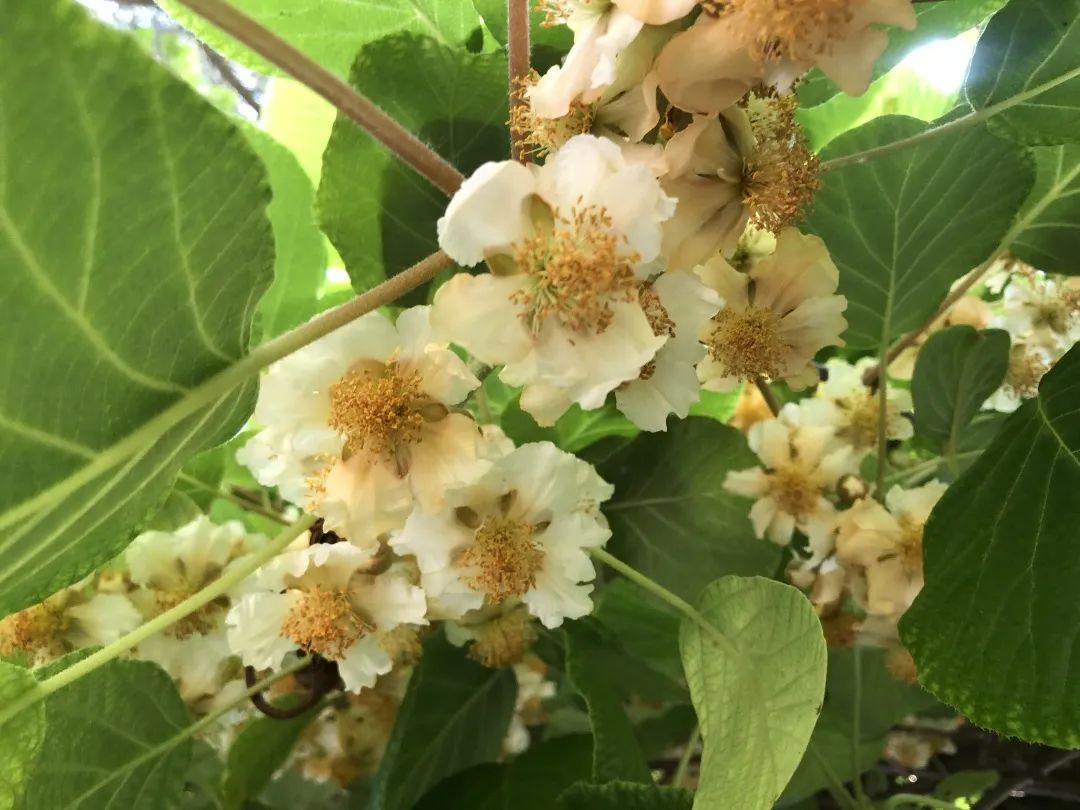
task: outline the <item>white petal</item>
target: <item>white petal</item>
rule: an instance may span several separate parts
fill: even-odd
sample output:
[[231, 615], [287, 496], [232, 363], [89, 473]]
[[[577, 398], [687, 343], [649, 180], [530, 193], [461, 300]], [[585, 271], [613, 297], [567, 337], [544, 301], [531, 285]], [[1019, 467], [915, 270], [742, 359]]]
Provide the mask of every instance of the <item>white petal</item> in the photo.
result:
[[487, 254], [507, 252], [512, 245], [528, 235], [532, 228], [528, 215], [528, 199], [535, 189], [534, 175], [528, 168], [514, 161], [485, 163], [465, 181], [452, 199], [444, 215], [437, 223], [439, 246], [460, 265], [471, 266], [481, 263]]

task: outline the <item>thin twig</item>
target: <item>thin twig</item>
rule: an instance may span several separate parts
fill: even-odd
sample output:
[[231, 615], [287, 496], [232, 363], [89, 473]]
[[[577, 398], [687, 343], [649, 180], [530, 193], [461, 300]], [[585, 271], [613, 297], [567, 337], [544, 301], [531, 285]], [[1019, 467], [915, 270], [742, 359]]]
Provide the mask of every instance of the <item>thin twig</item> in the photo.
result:
[[683, 788], [685, 785], [687, 774], [696, 749], [701, 739], [700, 725], [695, 725], [690, 737], [680, 758], [672, 779], [672, 786], [676, 788]]
[[1008, 800], [1014, 792], [1021, 791], [1026, 787], [1036, 781], [1037, 776], [1047, 776], [1053, 772], [1080, 757], [1080, 751], [1075, 751], [1060, 752], [1060, 754], [1048, 761], [1034, 776], [1025, 776], [1002, 784], [987, 793], [983, 797], [975, 806], [975, 810], [991, 810], [998, 807]]
[[[530, 71], [530, 33], [529, 0], [507, 0], [508, 42], [508, 88], [512, 119], [513, 109], [527, 102], [517, 91]], [[521, 134], [511, 129], [511, 153], [514, 160], [525, 162], [526, 157], [521, 140]]]
[[183, 5], [232, 36], [270, 62], [320, 95], [430, 182], [450, 196], [462, 183], [463, 177], [453, 166], [387, 115], [372, 102], [345, 82], [251, 18], [220, 0], [177, 0]]
[[261, 106], [253, 91], [243, 83], [228, 60], [216, 51], [201, 41], [199, 45], [201, 51], [223, 81], [240, 96], [243, 101], [254, 111], [257, 116], [261, 114]]
[[774, 417], [779, 415], [781, 408], [781, 403], [772, 390], [768, 382], [758, 376], [754, 381], [756, 386]]
[[193, 487], [215, 498], [219, 498], [230, 502], [242, 509], [279, 523], [283, 525], [289, 525], [292, 521], [280, 514], [264, 507], [230, 490], [219, 489], [209, 485], [195, 477], [185, 473], [181, 472], [177, 479], [189, 487]]

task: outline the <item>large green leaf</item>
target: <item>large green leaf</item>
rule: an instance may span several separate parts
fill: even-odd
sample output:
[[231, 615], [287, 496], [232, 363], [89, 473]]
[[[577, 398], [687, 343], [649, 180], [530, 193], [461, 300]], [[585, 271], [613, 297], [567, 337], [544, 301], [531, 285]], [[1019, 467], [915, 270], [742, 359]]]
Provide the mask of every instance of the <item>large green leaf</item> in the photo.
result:
[[615, 486], [615, 496], [604, 508], [613, 532], [612, 551], [627, 563], [681, 596], [691, 599], [707, 584], [723, 574], [772, 574], [780, 557], [778, 547], [754, 537], [748, 518], [746, 501], [726, 492], [722, 486], [727, 472], [755, 466], [758, 462], [739, 431], [701, 416], [673, 422], [667, 433], [643, 434], [605, 459], [598, 468], [602, 476]]
[[558, 806], [561, 810], [690, 810], [692, 803], [692, 793], [667, 787], [624, 782], [610, 782], [602, 785], [580, 783], [574, 785], [561, 795]]
[[[326, 67], [345, 75], [358, 49], [367, 43], [401, 32], [411, 32], [426, 35], [447, 46], [460, 48], [481, 22], [470, 0], [309, 0], [300, 4], [294, 0], [230, 0], [230, 4], [283, 38]], [[230, 57], [260, 72], [273, 74], [279, 71], [257, 55], [174, 0], [161, 0], [160, 5], [201, 40]]]
[[262, 716], [251, 721], [244, 727], [229, 747], [226, 766], [222, 782], [223, 788], [223, 803], [226, 810], [241, 810], [248, 801], [255, 799], [277, 771], [285, 764], [299, 736], [318, 714], [322, 707], [317, 706], [299, 716], [285, 719]]
[[1024, 228], [1012, 243], [1011, 250], [1019, 258], [1046, 272], [1074, 275], [1080, 274], [1080, 263], [1075, 259], [1080, 252], [1080, 145], [1064, 145], [1053, 147], [1038, 147], [1031, 149], [1036, 165], [1036, 181], [1034, 190], [1022, 213]]
[[[934, 40], [952, 37], [979, 24], [1004, 5], [1005, 0], [937, 0], [933, 2], [915, 6], [918, 27], [911, 32], [896, 28], [889, 29], [889, 44], [885, 52], [875, 63], [874, 76], [880, 76], [893, 68], [916, 47]], [[798, 98], [803, 107], [811, 107], [820, 104], [840, 92], [834, 83], [818, 70], [813, 70], [799, 83]]]
[[1080, 512], [1080, 348], [1073, 348], [1043, 379], [1038, 397], [1026, 403], [1007, 420], [991, 446], [949, 489], [934, 510], [924, 532], [925, 587], [901, 621], [901, 635], [916, 660], [921, 685], [980, 725], [1025, 739], [1068, 748], [1080, 747], [1080, 661], [1073, 653], [1080, 620], [1080, 603], [1074, 597], [1080, 557], [1075, 535]]
[[[270, 198], [262, 166], [237, 129], [186, 85], [152, 62], [132, 39], [91, 22], [84, 11], [64, 0], [0, 0], [0, 305], [6, 329], [0, 348], [0, 456], [0, 613], [16, 610], [75, 580], [120, 550], [139, 521], [156, 507], [185, 457], [234, 433], [250, 412], [252, 387], [188, 418], [131, 456], [111, 452], [116, 445], [195, 386], [244, 354], [254, 307], [270, 279], [273, 244], [265, 209]], [[78, 472], [91, 463], [100, 473], [88, 480]]]
[[992, 19], [982, 35], [970, 66], [966, 86], [967, 98], [976, 109], [994, 115], [992, 126], [1009, 137], [1027, 144], [1054, 144], [1080, 141], [1080, 0], [1013, 0]]
[[594, 743], [592, 777], [597, 782], [620, 780], [648, 783], [651, 779], [648, 766], [629, 719], [622, 705], [621, 692], [600, 663], [603, 649], [598, 637], [583, 623], [573, 622], [566, 626], [566, 672], [572, 684], [585, 700], [591, 724]]
[[[46, 721], [45, 736], [17, 805], [18, 810], [55, 810], [60, 807], [87, 810], [120, 807], [173, 807], [179, 800], [191, 754], [190, 716], [170, 677], [156, 665], [147, 662], [115, 660], [49, 696], [43, 703]], [[74, 657], [59, 661], [56, 671]], [[15, 716], [21, 722], [24, 713]]]
[[[1015, 146], [990, 134], [984, 127], [974, 127], [828, 172], [804, 227], [823, 238], [840, 272], [840, 293], [848, 297], [846, 342], [853, 349], [877, 349], [922, 323], [935, 310], [953, 282], [993, 253], [1032, 188], [1034, 174], [1030, 159]], [[920, 133], [928, 125], [899, 115], [877, 119], [834, 140], [824, 152], [826, 158], [858, 152]]]
[[411, 677], [405, 699], [400, 709], [373, 789], [370, 810], [407, 810], [434, 785], [445, 778], [478, 764], [497, 760], [515, 704], [516, 682], [512, 671], [488, 669], [468, 659], [462, 650], [452, 647], [440, 634], [430, 638], [425, 645], [423, 658]]
[[[32, 764], [45, 737], [46, 729], [45, 707], [41, 702], [22, 711], [6, 722], [0, 723], [0, 804], [0, 810], [13, 810], [17, 798], [21, 793], [32, 770]], [[17, 699], [37, 686], [37, 681], [29, 671], [16, 665], [0, 661], [0, 705], [10, 705]]]
[[933, 334], [920, 349], [912, 380], [912, 389], [916, 433], [934, 449], [955, 457], [965, 430], [984, 402], [1001, 384], [1008, 368], [1010, 340], [1008, 332], [998, 329], [981, 331], [965, 325], [948, 328]]
[[596, 618], [614, 633], [627, 652], [677, 682], [684, 680], [677, 638], [680, 616], [673, 609], [653, 598], [643, 598], [641, 587], [624, 579], [617, 579], [604, 587], [599, 597], [596, 610]]
[[[502, 160], [509, 154], [505, 53], [474, 54], [450, 49], [430, 38], [414, 35], [399, 35], [366, 45], [353, 65], [350, 82], [467, 175], [487, 160]], [[324, 155], [323, 174], [318, 193], [319, 220], [345, 262], [355, 289], [362, 290], [405, 268], [438, 249], [435, 224], [448, 203], [444, 194], [395, 158], [349, 120], [339, 116]]]
[[262, 298], [258, 310], [258, 325], [262, 341], [268, 340], [304, 322], [320, 310], [318, 292], [324, 280], [327, 263], [325, 238], [315, 222], [313, 184], [291, 152], [268, 136], [255, 130], [249, 130], [245, 133], [267, 168], [274, 197], [267, 211], [273, 228], [276, 248], [273, 283]]
[[533, 745], [523, 754], [504, 763], [479, 765], [439, 783], [415, 806], [415, 810], [446, 810], [450, 796], [454, 806], [476, 810], [552, 810], [559, 795], [574, 782], [588, 779], [591, 773], [592, 739], [587, 735], [572, 735], [553, 739]]
[[826, 678], [826, 647], [819, 620], [808, 600], [794, 587], [762, 578], [723, 577], [704, 590], [695, 607], [706, 624], [685, 618], [679, 634], [684, 666], [701, 729], [703, 748], [699, 785], [694, 802], [696, 810], [756, 810], [772, 806], [799, 764], [821, 710]]

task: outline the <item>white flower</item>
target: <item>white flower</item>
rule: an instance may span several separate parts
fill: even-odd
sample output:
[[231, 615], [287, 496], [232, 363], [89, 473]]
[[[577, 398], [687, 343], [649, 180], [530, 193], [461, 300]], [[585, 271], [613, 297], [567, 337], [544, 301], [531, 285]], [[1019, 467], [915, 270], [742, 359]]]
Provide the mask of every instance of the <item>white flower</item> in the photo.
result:
[[673, 414], [684, 419], [701, 394], [695, 366], [705, 357], [706, 349], [697, 338], [703, 326], [718, 310], [721, 304], [719, 296], [703, 284], [690, 272], [674, 271], [662, 274], [642, 292], [641, 298], [655, 333], [668, 335], [669, 339], [642, 371], [638, 378], [620, 386], [615, 393], [617, 408], [642, 429], [652, 431], [666, 430], [668, 415]]
[[598, 100], [604, 89], [615, 81], [617, 57], [636, 38], [645, 23], [606, 0], [568, 0], [561, 18], [574, 33], [574, 45], [561, 65], [553, 66], [530, 90], [528, 98], [535, 113], [544, 118], [558, 118], [567, 115], [574, 102], [589, 103]]
[[775, 253], [754, 262], [747, 274], [738, 272], [720, 255], [695, 270], [705, 283], [718, 292], [727, 304], [701, 334], [710, 354], [698, 367], [699, 377], [707, 390], [731, 391], [742, 381], [751, 381], [758, 377], [770, 380], [784, 380], [796, 390], [812, 384], [819, 378], [811, 362], [816, 353], [828, 345], [844, 346], [840, 336], [847, 325], [841, 313], [847, 308], [846, 298], [835, 294], [840, 275], [821, 240], [789, 228], [778, 234]]
[[660, 251], [660, 224], [675, 207], [646, 166], [628, 164], [615, 143], [583, 134], [572, 139], [541, 168], [510, 162], [484, 164], [458, 191], [438, 225], [441, 247], [461, 265], [474, 265], [487, 258], [496, 272], [477, 275], [457, 274], [437, 292], [431, 318], [436, 331], [489, 365], [504, 365], [499, 378], [511, 385], [524, 386], [520, 404], [542, 424], [552, 424], [574, 401], [586, 409], [597, 409], [619, 384], [634, 379], [668, 338], [656, 335], [639, 301], [639, 287], [650, 275]]
[[[876, 358], [864, 358], [852, 364], [836, 358], [826, 362], [826, 378], [817, 388], [814, 396], [784, 406], [783, 417], [794, 424], [833, 428], [838, 440], [849, 443], [859, 452], [864, 454], [877, 447], [880, 412], [880, 395], [863, 383], [863, 376], [868, 369], [877, 365]], [[907, 440], [915, 434], [911, 419], [903, 415], [913, 410], [911, 395], [907, 390], [889, 386], [886, 392], [886, 437], [890, 440]]]
[[475, 483], [449, 494], [446, 507], [438, 513], [415, 509], [402, 530], [389, 541], [397, 553], [414, 555], [422, 575], [422, 584], [436, 610], [447, 618], [462, 617], [470, 610], [518, 599], [548, 628], [558, 627], [565, 618], [581, 618], [592, 610], [591, 594], [595, 570], [586, 549], [603, 546], [611, 535], [597, 507], [614, 491], [588, 464], [546, 442], [524, 445], [496, 462], [490, 471]]
[[1057, 281], [1040, 272], [1027, 269], [1012, 274], [1003, 296], [1001, 316], [994, 318], [994, 325], [1008, 331], [1014, 340], [1044, 347], [1049, 353], [1061, 355], [1080, 340], [1080, 290], [1073, 284]]
[[208, 633], [176, 638], [165, 633], [153, 636], [140, 644], [135, 652], [136, 657], [158, 664], [172, 677], [183, 700], [189, 704], [208, 697], [214, 697], [229, 678], [230, 670], [235, 659], [228, 645], [223, 624]]
[[830, 552], [836, 511], [825, 495], [833, 491], [840, 478], [857, 470], [857, 459], [851, 447], [845, 444], [832, 450], [834, 437], [832, 429], [817, 427], [792, 427], [779, 419], [754, 424], [747, 433], [750, 446], [764, 466], [727, 473], [723, 488], [740, 496], [756, 499], [750, 511], [750, 518], [756, 535], [780, 545], [789, 544], [796, 528], [808, 536], [813, 560], [820, 560]]
[[470, 417], [450, 410], [480, 384], [461, 359], [431, 335], [428, 307], [415, 307], [400, 314], [396, 326], [380, 313], [370, 313], [275, 364], [263, 382], [254, 418], [265, 427], [238, 454], [238, 459], [250, 468], [262, 485], [279, 487], [286, 498], [303, 503], [326, 520], [326, 526], [359, 546], [372, 547], [382, 534], [401, 525], [415, 498], [437, 507], [444, 490], [482, 473], [488, 464], [480, 457], [480, 432]]
[[336, 662], [347, 691], [355, 691], [372, 686], [378, 676], [390, 671], [394, 660], [382, 641], [398, 626], [427, 624], [424, 592], [410, 582], [407, 569], [397, 565], [379, 574], [369, 572], [376, 558], [348, 543], [339, 542], [286, 551], [254, 574], [246, 593], [226, 616], [228, 642], [233, 651], [240, 655], [245, 665], [260, 669], [276, 669], [290, 652], [300, 649]]
[[837, 557], [843, 565], [863, 569], [866, 581], [865, 608], [870, 614], [896, 618], [908, 608], [923, 585], [922, 554], [923, 528], [933, 508], [944, 493], [946, 486], [936, 481], [908, 491], [896, 485], [887, 492], [885, 506], [870, 498], [864, 498], [839, 516], [836, 540]]

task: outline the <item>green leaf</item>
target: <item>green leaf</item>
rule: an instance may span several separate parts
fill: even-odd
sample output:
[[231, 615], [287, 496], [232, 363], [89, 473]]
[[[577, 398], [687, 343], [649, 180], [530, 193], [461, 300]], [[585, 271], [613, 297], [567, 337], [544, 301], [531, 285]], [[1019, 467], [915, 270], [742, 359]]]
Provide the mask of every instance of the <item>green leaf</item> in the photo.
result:
[[[184, 788], [192, 748], [190, 716], [170, 677], [156, 665], [147, 662], [114, 660], [47, 697], [43, 704], [46, 721], [45, 737], [17, 806], [18, 810], [54, 810], [61, 807], [97, 808], [140, 807], [144, 797], [153, 797], [154, 807], [169, 807], [177, 803]], [[82, 653], [75, 653], [38, 676], [58, 671]]]
[[147, 521], [147, 529], [159, 531], [172, 532], [197, 519], [204, 512], [193, 499], [178, 488], [168, 494], [160, 509]]
[[[538, 3], [530, 3], [530, 25], [531, 67], [542, 74], [552, 66], [560, 63], [573, 44], [573, 36], [568, 26], [564, 25], [548, 26], [543, 24], [546, 16]], [[503, 0], [473, 0], [473, 4], [495, 39], [504, 47], [507, 43], [508, 36], [507, 15], [507, 3]]]
[[741, 387], [734, 391], [725, 393], [705, 390], [701, 390], [699, 401], [691, 406], [689, 412], [691, 416], [701, 416], [711, 418], [721, 422], [726, 422], [733, 416], [742, 391]]
[[987, 24], [970, 65], [965, 89], [968, 99], [976, 110], [993, 115], [992, 126], [998, 131], [1019, 142], [1032, 145], [1068, 143], [1080, 141], [1080, 0], [1013, 0]]
[[273, 282], [260, 302], [258, 311], [261, 340], [266, 341], [306, 321], [321, 309], [318, 299], [318, 292], [324, 280], [327, 261], [324, 236], [316, 224], [314, 209], [314, 186], [293, 154], [270, 137], [254, 129], [247, 129], [245, 133], [267, 168], [273, 195], [272, 201], [267, 212], [273, 229], [276, 247]]
[[613, 530], [612, 554], [684, 598], [692, 599], [707, 583], [725, 574], [772, 574], [779, 561], [779, 549], [768, 542], [756, 539], [749, 524], [747, 502], [723, 490], [726, 472], [755, 466], [758, 462], [739, 431], [706, 418], [694, 417], [672, 422], [667, 433], [644, 434], [612, 454], [598, 466], [602, 477], [615, 486], [615, 494], [604, 510]]
[[549, 441], [568, 452], [577, 453], [604, 438], [613, 437], [631, 438], [640, 432], [638, 428], [611, 405], [598, 409], [585, 411], [575, 404], [550, 427], [540, 427], [531, 415], [521, 409], [519, 399], [516, 395], [505, 407], [499, 417], [499, 423], [508, 436], [518, 445], [530, 442]]
[[224, 764], [218, 750], [202, 739], [193, 742], [191, 760], [185, 775], [185, 788], [179, 806], [180, 810], [224, 810], [221, 784]]
[[511, 670], [488, 669], [468, 659], [462, 650], [453, 647], [439, 634], [425, 642], [423, 658], [412, 675], [373, 788], [370, 810], [407, 810], [434, 785], [445, 778], [475, 765], [497, 760], [515, 705], [516, 681]]
[[[367, 43], [402, 32], [424, 34], [449, 47], [460, 48], [481, 22], [470, 0], [312, 0], [300, 4], [293, 0], [230, 0], [230, 4], [328, 68], [340, 74], [345, 74], [358, 50]], [[182, 25], [216, 50], [260, 73], [276, 74], [280, 71], [213, 25], [207, 22], [175, 0], [161, 0], [160, 5]]]
[[704, 590], [695, 607], [712, 630], [688, 618], [681, 624], [680, 641], [685, 671], [699, 719], [703, 743], [701, 774], [694, 805], [697, 809], [754, 810], [773, 805], [800, 762], [821, 709], [826, 677], [826, 649], [820, 623], [809, 601], [794, 587], [762, 578], [723, 577]]
[[[890, 44], [875, 64], [873, 76], [878, 77], [891, 70], [916, 47], [934, 40], [951, 38], [981, 23], [1003, 6], [1006, 0], [939, 0], [935, 2], [915, 6], [917, 26], [914, 32], [892, 27], [888, 31]], [[801, 106], [814, 107], [840, 93], [839, 88], [821, 72], [814, 69], [799, 83], [798, 96]]]
[[995, 770], [968, 770], [951, 774], [941, 781], [935, 788], [932, 796], [947, 801], [954, 802], [965, 799], [969, 806], [973, 806], [984, 793], [1000, 781], [1001, 775]]
[[[46, 735], [46, 721], [44, 704], [40, 702], [29, 708], [23, 710], [7, 721], [0, 723], [0, 785], [5, 789], [0, 791], [0, 810], [14, 810], [16, 800], [26, 786], [33, 767], [33, 761]], [[0, 661], [0, 705], [8, 706], [21, 696], [35, 688], [38, 682], [29, 671], [22, 667]]]
[[241, 810], [247, 801], [255, 799], [263, 788], [269, 783], [275, 772], [285, 764], [299, 736], [319, 713], [322, 707], [317, 706], [296, 717], [283, 719], [261, 716], [248, 723], [229, 747], [228, 756], [223, 782], [224, 807], [228, 810]]
[[653, 598], [644, 598], [640, 587], [624, 579], [617, 579], [604, 587], [600, 594], [595, 613], [597, 619], [614, 633], [627, 652], [678, 683], [683, 680], [682, 664], [677, 640], [680, 615], [664, 604]]
[[1012, 253], [1024, 261], [1046, 272], [1073, 275], [1080, 274], [1076, 256], [1080, 251], [1080, 146], [1066, 145], [1054, 147], [1038, 147], [1031, 149], [1036, 165], [1035, 187], [1021, 215], [1024, 228], [1010, 246]]
[[480, 765], [458, 774], [438, 784], [415, 806], [415, 810], [446, 810], [448, 797], [453, 797], [454, 806], [476, 810], [550, 810], [555, 806], [558, 795], [575, 782], [588, 779], [591, 771], [592, 739], [587, 735], [570, 735], [534, 744], [523, 754], [505, 763]]
[[602, 785], [582, 783], [575, 784], [560, 796], [558, 807], [562, 810], [690, 810], [694, 797], [688, 792], [667, 787], [626, 782], [610, 782]]
[[[824, 239], [840, 272], [839, 292], [848, 298], [846, 343], [853, 349], [876, 349], [920, 325], [938, 306], [952, 283], [994, 253], [1032, 187], [1033, 171], [1029, 157], [1015, 146], [990, 134], [984, 127], [974, 127], [828, 172], [804, 228]], [[914, 119], [889, 115], [838, 137], [822, 154], [825, 159], [872, 148], [922, 132], [928, 125]]]
[[1009, 333], [996, 329], [979, 331], [970, 326], [960, 325], [941, 330], [930, 337], [919, 351], [912, 382], [916, 434], [932, 448], [954, 457], [964, 432], [987, 398], [1001, 386], [1008, 368], [1010, 341]]
[[1080, 746], [1080, 733], [1075, 719], [1080, 713], [1080, 663], [1073, 654], [1072, 629], [1080, 625], [1080, 605], [1074, 597], [1079, 560], [1075, 529], [1080, 513], [1077, 502], [1080, 480], [1080, 348], [1074, 348], [1043, 378], [1038, 398], [1029, 401], [1008, 418], [992, 445], [947, 491], [926, 525], [924, 545], [925, 587], [901, 621], [901, 637], [916, 660], [921, 685], [976, 724], [1027, 740], [1068, 748]]
[[[134, 40], [90, 21], [85, 11], [64, 0], [0, 0], [0, 109], [0, 306], [6, 330], [0, 349], [0, 375], [6, 381], [0, 403], [0, 536], [0, 614], [17, 610], [74, 581], [119, 552], [142, 519], [157, 508], [186, 457], [233, 434], [250, 413], [254, 383], [181, 422], [131, 455], [112, 449], [188, 391], [245, 353], [254, 305], [270, 280], [274, 246], [265, 210], [270, 198], [262, 166], [239, 131], [196, 93], [146, 56]], [[101, 473], [81, 479], [79, 470], [91, 464]]]
[[651, 781], [650, 771], [629, 719], [622, 705], [621, 692], [599, 663], [603, 651], [598, 637], [581, 622], [571, 622], [565, 627], [566, 647], [566, 672], [572, 684], [585, 700], [592, 728], [594, 743], [592, 781], [603, 782], [621, 779], [629, 781], [647, 783]]
[[[400, 35], [369, 44], [359, 54], [351, 72], [351, 83], [400, 123], [467, 175], [485, 161], [505, 159], [508, 154], [506, 58], [504, 53], [474, 54], [451, 50], [432, 39], [414, 35]], [[403, 164], [346, 118], [338, 116], [324, 156], [323, 174], [318, 193], [319, 215], [323, 228], [344, 260], [355, 288], [362, 291], [411, 265], [438, 249], [435, 224], [448, 203], [444, 194]], [[425, 300], [421, 291], [402, 301], [415, 303]]]

